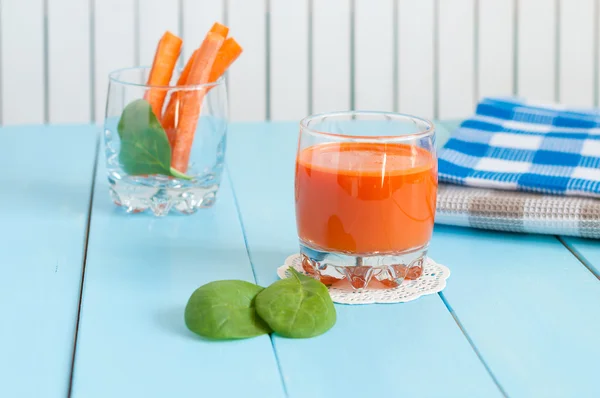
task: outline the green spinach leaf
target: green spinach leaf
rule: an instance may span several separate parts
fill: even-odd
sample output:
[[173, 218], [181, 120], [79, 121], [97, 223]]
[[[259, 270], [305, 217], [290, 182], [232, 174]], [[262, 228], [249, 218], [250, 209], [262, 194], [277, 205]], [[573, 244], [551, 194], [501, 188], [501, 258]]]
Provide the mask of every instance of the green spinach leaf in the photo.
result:
[[248, 282], [237, 280], [222, 280], [208, 283], [197, 289], [191, 296], [185, 309], [185, 323], [190, 330], [202, 336], [217, 339], [235, 339], [251, 337], [271, 333], [269, 327], [258, 316], [255, 309], [255, 297], [264, 288]]
[[123, 111], [117, 127], [121, 142], [121, 147], [119, 155], [119, 160], [125, 172], [131, 175], [143, 175], [160, 174], [185, 179], [190, 179], [190, 177], [171, 168], [171, 148], [165, 131], [152, 111], [150, 104], [145, 99], [139, 99], [128, 104]]
[[298, 338], [306, 338], [321, 335], [333, 327], [336, 321], [336, 311], [327, 288], [321, 282], [299, 273], [291, 267], [290, 269], [293, 277], [277, 281], [259, 293], [256, 298], [256, 310], [258, 314], [269, 326], [275, 332], [285, 337]]

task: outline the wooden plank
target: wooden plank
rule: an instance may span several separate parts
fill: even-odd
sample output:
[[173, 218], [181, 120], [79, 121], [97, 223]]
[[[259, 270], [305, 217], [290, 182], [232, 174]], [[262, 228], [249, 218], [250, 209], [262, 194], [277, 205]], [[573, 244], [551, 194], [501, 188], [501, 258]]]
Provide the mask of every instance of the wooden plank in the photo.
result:
[[515, 1], [480, 0], [478, 4], [478, 20], [477, 24], [478, 30], [477, 49], [478, 76], [477, 99], [487, 96], [505, 96], [513, 94], [514, 73], [514, 38], [515, 28], [514, 23]]
[[474, 66], [474, 0], [458, 0], [453, 2], [439, 1], [438, 35], [439, 59], [438, 65], [439, 95], [439, 118], [450, 118], [465, 117], [472, 113], [474, 109], [475, 100], [474, 81], [475, 83]]
[[600, 310], [597, 305], [600, 300], [600, 283], [556, 238], [549, 236], [498, 233], [472, 229], [437, 226], [431, 248], [431, 256], [446, 264], [452, 269], [452, 281], [442, 293], [491, 370], [509, 396], [598, 396], [600, 389], [595, 377], [600, 348], [592, 343], [600, 332]]
[[559, 61], [559, 98], [561, 102], [571, 106], [594, 106], [594, 46], [596, 42], [594, 38], [594, 31], [595, 11], [594, 0], [562, 1], [560, 3], [560, 17], [559, 24], [560, 28], [559, 45], [560, 52]]
[[0, 61], [0, 96], [2, 100], [0, 112], [3, 124], [43, 123], [45, 110], [44, 31], [44, 6], [43, 0], [32, 0], [28, 1], [4, 1], [0, 6]]
[[270, 114], [272, 120], [299, 120], [308, 115], [309, 61], [308, 35], [309, 21], [308, 17], [309, 11], [309, 0], [296, 0], [292, 2], [288, 0], [271, 0], [270, 5], [270, 69], [271, 73], [270, 94]]
[[600, 244], [598, 240], [586, 239], [571, 237], [561, 237], [562, 240], [567, 247], [579, 258], [581, 262], [589, 268], [594, 274], [600, 278]]
[[139, 36], [138, 49], [140, 65], [151, 65], [153, 60], [158, 42], [162, 35], [168, 30], [177, 35], [181, 36], [179, 13], [180, 0], [137, 0], [139, 4], [137, 12], [139, 30], [138, 34]]
[[48, 0], [48, 82], [49, 92], [48, 96], [49, 118], [49, 123], [87, 123], [91, 121], [91, 99], [93, 80], [92, 81], [90, 62], [91, 57], [90, 12], [89, 6], [90, 2], [78, 0]]
[[518, 51], [517, 56], [518, 62], [517, 66], [518, 94], [530, 100], [547, 101], [555, 101], [557, 92], [556, 85], [556, 22], [556, 2], [545, 0], [519, 0], [518, 5]]
[[135, 0], [103, 0], [94, 2], [94, 24], [95, 52], [94, 56], [95, 80], [95, 118], [98, 123], [102, 123], [105, 116], [105, 112], [108, 84], [108, 74], [114, 70], [127, 67], [136, 66], [137, 58], [135, 49], [136, 35], [134, 20], [135, 20]]
[[[181, 14], [183, 26], [182, 27], [182, 33], [184, 41], [183, 48], [183, 60], [187, 61], [195, 49], [199, 48], [206, 35], [213, 23], [217, 21], [223, 23], [225, 22], [223, 13], [224, 7], [222, 0], [182, 0], [182, 7]], [[239, 40], [239, 38], [234, 31], [230, 33]]]
[[350, 49], [351, 45], [350, 40], [350, 2], [346, 0], [313, 1], [312, 48], [312, 113], [321, 113], [350, 109], [351, 68]]
[[398, 71], [398, 99], [400, 112], [422, 116], [430, 119], [434, 117], [434, 75], [435, 71], [434, 64], [434, 10], [435, 4], [434, 0], [423, 0], [419, 1], [407, 0], [400, 0], [397, 10], [398, 30]]
[[[424, 297], [414, 302], [397, 305], [336, 306], [338, 317], [336, 326], [323, 336], [305, 340], [291, 340], [274, 336], [273, 340], [289, 397], [361, 396], [386, 396], [401, 387], [403, 395], [414, 397], [449, 396], [500, 396], [499, 391], [437, 295]], [[288, 255], [298, 250], [294, 212], [294, 163], [297, 139], [297, 123], [245, 123], [231, 125], [228, 149], [228, 165], [242, 218], [250, 256], [259, 283], [266, 286], [277, 279], [275, 271]], [[330, 375], [333, 368], [336, 376], [315, 379], [315, 375]], [[424, 374], [436, 383], [422, 384]]]
[[[457, 128], [459, 127], [462, 121], [463, 120], [457, 119], [453, 120], [440, 120], [436, 121], [436, 127], [441, 127], [445, 129], [445, 130], [450, 133], [446, 133], [442, 131], [442, 133], [445, 138], [446, 139], [442, 142], [444, 143], [450, 138], [450, 134]], [[436, 130], [437, 137], [436, 135], [436, 139], [439, 141], [440, 140], [440, 136]]]
[[283, 393], [276, 362], [268, 336], [229, 342], [216, 342], [203, 339], [188, 331], [183, 321], [184, 308], [190, 295], [197, 287], [213, 280], [238, 279], [254, 281], [229, 181], [225, 177], [217, 202], [213, 208], [191, 216], [174, 216], [158, 219], [143, 214], [127, 215], [115, 208], [109, 199], [103, 159], [99, 159], [99, 168], [96, 181], [74, 373], [73, 397], [90, 398], [145, 396], [149, 397], [238, 396], [282, 397]]
[[393, 11], [393, 0], [381, 0], [361, 1], [355, 1], [354, 17], [355, 21], [354, 54], [354, 87], [355, 109], [368, 110], [394, 111], [394, 49], [393, 24], [394, 20]]
[[[454, 276], [461, 279], [448, 285], [443, 294], [449, 302], [488, 364], [509, 396], [597, 396], [600, 392], [593, 375], [600, 349], [589, 344], [600, 330], [600, 325], [597, 320], [600, 312], [595, 304], [600, 299], [600, 283], [554, 236], [507, 234], [439, 226], [436, 230], [432, 254], [436, 258], [446, 258]], [[600, 245], [594, 240], [563, 237], [564, 241], [590, 269], [600, 275]], [[441, 124], [450, 131], [460, 124], [455, 121]], [[497, 256], [488, 253], [503, 253]]]
[[267, 85], [266, 10], [265, 0], [228, 0], [228, 22], [231, 29], [239, 39], [240, 44], [244, 49], [244, 53], [230, 69], [228, 80], [230, 114], [231, 120], [263, 121], [267, 116]]
[[450, 123], [445, 123], [438, 120], [434, 121], [436, 138], [436, 148], [441, 149], [450, 138], [451, 134], [454, 130], [454, 126]]
[[2, 222], [0, 233], [0, 311], [1, 317], [0, 337], [0, 397], [42, 397], [55, 398], [67, 396], [69, 385], [83, 261], [96, 143], [96, 128], [88, 126], [6, 127], [0, 130], [0, 169], [5, 170], [0, 176], [0, 218]]

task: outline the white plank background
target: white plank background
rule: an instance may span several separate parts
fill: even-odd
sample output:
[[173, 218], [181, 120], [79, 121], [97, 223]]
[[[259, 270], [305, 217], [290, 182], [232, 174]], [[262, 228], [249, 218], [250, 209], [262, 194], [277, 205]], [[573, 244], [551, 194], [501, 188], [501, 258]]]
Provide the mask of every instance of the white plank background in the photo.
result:
[[313, 7], [312, 12], [313, 16], [312, 31], [313, 40], [312, 47], [312, 113], [319, 113], [338, 110], [346, 110], [350, 108], [351, 86], [350, 31], [351, 9], [349, 0], [329, 0], [325, 1], [313, 0]]
[[398, 99], [399, 111], [433, 119], [435, 106], [434, 83], [435, 79], [434, 54], [435, 33], [434, 22], [434, 0], [400, 0], [397, 8], [398, 34], [397, 42], [398, 66], [397, 71], [398, 77]]
[[439, 7], [438, 16], [439, 35], [438, 40], [439, 61], [438, 70], [439, 91], [438, 96], [439, 118], [459, 118], [468, 114], [473, 111], [475, 102], [475, 83], [476, 79], [474, 67], [475, 54], [474, 49], [474, 21], [475, 0], [460, 0], [448, 1], [438, 0]]
[[45, 119], [45, 97], [46, 93], [45, 82], [44, 4], [43, 0], [27, 0], [21, 1], [5, 0], [0, 3], [0, 86], [2, 123], [9, 124], [43, 123]]
[[267, 84], [267, 35], [266, 0], [228, 0], [228, 9], [227, 21], [231, 30], [231, 35], [235, 37], [245, 51], [230, 69], [228, 79], [228, 85], [230, 112], [230, 117], [234, 120], [261, 121], [271, 117], [268, 113]]
[[562, 0], [560, 4], [559, 59], [559, 101], [579, 106], [593, 106], [594, 100], [594, 85], [589, 83], [594, 81], [594, 13], [595, 9], [594, 0]]
[[515, 60], [514, 53], [515, 19], [515, 1], [503, 0], [479, 0], [477, 17], [477, 30], [476, 35], [477, 45], [476, 50], [477, 73], [477, 93], [479, 97], [502, 95], [503, 96], [514, 94], [514, 64]]
[[459, 118], [468, 116], [479, 98], [492, 95], [520, 95], [534, 100], [557, 101], [576, 106], [597, 106], [600, 87], [598, 68], [600, 57], [599, 0], [294, 0], [26, 0], [1, 0], [0, 5], [0, 124], [103, 122], [108, 72], [117, 68], [151, 63], [157, 41], [166, 29], [185, 38], [181, 64], [199, 44], [214, 21], [227, 23], [245, 51], [228, 75], [228, 84], [231, 119], [237, 121], [296, 120], [308, 114], [352, 108], [361, 109], [396, 110], [428, 117]]
[[600, 0], [595, 0], [594, 21], [594, 63], [594, 85], [593, 83], [594, 91], [594, 106], [600, 106], [600, 78], [599, 74], [600, 62]]
[[354, 41], [355, 46], [354, 53], [354, 85], [355, 109], [366, 110], [374, 109], [388, 111], [394, 111], [394, 49], [393, 24], [394, 20], [393, 11], [393, 0], [355, 0], [354, 21], [355, 36]]
[[308, 114], [309, 76], [309, 36], [308, 32], [309, 26], [309, 0], [271, 0], [270, 5], [271, 24], [269, 37], [270, 47], [270, 114], [272, 120], [299, 120]]
[[[92, 48], [90, 18], [90, 2], [78, 0], [47, 0], [48, 8], [48, 90], [49, 123], [88, 122], [93, 118], [91, 112], [93, 79], [90, 64]], [[69, 15], [68, 19], [62, 16]]]
[[108, 74], [112, 71], [129, 65], [132, 66], [138, 63], [136, 51], [136, 24], [130, 22], [135, 20], [135, 0], [101, 0], [95, 1], [94, 8], [94, 61], [95, 65], [94, 72], [95, 81], [94, 85], [95, 103], [95, 121], [102, 122], [105, 112], [105, 106], [108, 83]]
[[[518, 0], [518, 65], [517, 74], [518, 82], [518, 94], [533, 100], [546, 101], [557, 101], [557, 84], [556, 80], [557, 74], [557, 2], [553, 0]], [[571, 29], [578, 29], [577, 23], [571, 27]], [[565, 25], [562, 29], [569, 29]]]

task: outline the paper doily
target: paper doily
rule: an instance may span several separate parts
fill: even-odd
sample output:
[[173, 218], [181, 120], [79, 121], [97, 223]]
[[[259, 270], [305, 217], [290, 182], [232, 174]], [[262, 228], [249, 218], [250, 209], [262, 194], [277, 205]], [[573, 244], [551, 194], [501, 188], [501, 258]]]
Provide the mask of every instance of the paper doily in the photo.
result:
[[[437, 263], [430, 258], [427, 258], [424, 263], [423, 273], [417, 280], [405, 280], [400, 286], [390, 289], [365, 289], [360, 292], [332, 287], [328, 287], [332, 300], [337, 303], [346, 304], [398, 303], [411, 301], [425, 295], [438, 293], [444, 289], [446, 285], [446, 280], [450, 275], [450, 271], [448, 267]], [[277, 272], [278, 276], [282, 279], [289, 277], [287, 270], [290, 266], [297, 270], [299, 273], [307, 274], [302, 267], [300, 254], [295, 254], [290, 256], [286, 259], [285, 264], [278, 268]]]

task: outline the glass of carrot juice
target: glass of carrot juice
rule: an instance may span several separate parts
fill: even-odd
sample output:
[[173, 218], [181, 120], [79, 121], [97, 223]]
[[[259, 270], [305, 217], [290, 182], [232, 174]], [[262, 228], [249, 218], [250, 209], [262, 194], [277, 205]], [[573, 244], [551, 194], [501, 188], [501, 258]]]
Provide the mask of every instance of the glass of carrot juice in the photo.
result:
[[437, 187], [437, 161], [435, 149], [435, 131], [432, 123], [424, 119], [407, 115], [385, 112], [349, 111], [309, 116], [301, 121], [295, 175], [295, 198], [297, 227], [304, 270], [327, 285], [332, 285], [359, 290], [366, 288], [394, 288], [405, 279], [417, 279], [421, 274], [434, 224]]

